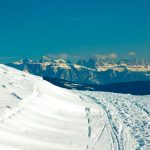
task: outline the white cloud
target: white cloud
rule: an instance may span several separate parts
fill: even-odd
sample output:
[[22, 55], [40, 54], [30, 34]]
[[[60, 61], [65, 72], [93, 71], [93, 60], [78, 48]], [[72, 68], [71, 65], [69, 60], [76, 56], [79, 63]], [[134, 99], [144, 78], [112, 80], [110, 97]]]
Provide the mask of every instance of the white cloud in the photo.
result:
[[133, 51], [132, 51], [128, 53], [128, 56], [136, 56], [136, 53]]
[[55, 54], [57, 55], [53, 54], [48, 54], [47, 56], [52, 59], [68, 59], [69, 57], [69, 55], [64, 53], [65, 54], [57, 54], [59, 55]]
[[118, 54], [112, 53], [108, 54], [98, 54], [94, 55], [94, 57], [99, 58], [104, 60], [107, 59], [115, 59], [119, 56], [116, 55]]
[[109, 54], [109, 55], [111, 59], [116, 59], [118, 57], [117, 54], [113, 53]]

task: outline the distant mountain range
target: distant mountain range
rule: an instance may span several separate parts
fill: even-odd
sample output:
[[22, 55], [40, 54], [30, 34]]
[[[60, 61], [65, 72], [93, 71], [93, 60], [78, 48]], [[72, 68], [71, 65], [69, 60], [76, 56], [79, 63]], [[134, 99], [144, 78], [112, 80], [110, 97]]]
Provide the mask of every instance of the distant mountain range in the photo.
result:
[[54, 60], [55, 59], [51, 59], [47, 56], [45, 56], [39, 60], [34, 60], [28, 59], [22, 60], [12, 63], [7, 64], [7, 65], [18, 69], [24, 71], [40, 76], [44, 77], [60, 79], [69, 81], [70, 82], [80, 84], [94, 84], [101, 85], [120, 82], [144, 81], [149, 81], [150, 79], [150, 64], [144, 60], [140, 60], [140, 61], [135, 59], [129, 60], [125, 59], [121, 60], [102, 60], [104, 59], [94, 57], [87, 60], [83, 59], [78, 61], [77, 63], [73, 63], [69, 60], [58, 59]]

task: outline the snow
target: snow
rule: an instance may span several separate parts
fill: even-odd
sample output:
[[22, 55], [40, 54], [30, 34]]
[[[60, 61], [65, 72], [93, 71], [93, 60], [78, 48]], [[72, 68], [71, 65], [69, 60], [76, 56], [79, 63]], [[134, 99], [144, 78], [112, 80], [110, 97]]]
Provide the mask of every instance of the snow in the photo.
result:
[[150, 95], [144, 96], [135, 96], [128, 94], [121, 94], [102, 92], [94, 92], [86, 91], [78, 92], [80, 91], [76, 91], [74, 92], [83, 96], [84, 94], [84, 99], [89, 99], [94, 102], [92, 103], [97, 103], [106, 113], [107, 123], [110, 127], [112, 137], [110, 138], [115, 139], [115, 142], [113, 142], [113, 145], [116, 146], [115, 149], [119, 149], [130, 150], [134, 149], [139, 150], [149, 150], [150, 148]]
[[140, 149], [146, 150], [150, 149], [150, 96], [137, 96], [100, 92], [78, 91], [72, 91], [55, 86], [47, 82], [42, 80], [42, 78], [1, 65], [0, 66], [0, 150], [75, 150], [127, 150]]

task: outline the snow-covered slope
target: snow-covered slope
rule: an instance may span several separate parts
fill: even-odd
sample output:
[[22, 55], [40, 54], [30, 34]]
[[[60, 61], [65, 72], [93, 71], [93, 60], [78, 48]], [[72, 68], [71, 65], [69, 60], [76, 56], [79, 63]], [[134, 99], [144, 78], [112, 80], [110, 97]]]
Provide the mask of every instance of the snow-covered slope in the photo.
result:
[[42, 80], [43, 79], [2, 65], [0, 65], [0, 150], [122, 150], [143, 149], [148, 150], [150, 145], [150, 96], [139, 97], [128, 95], [115, 94], [99, 92], [87, 92], [71, 91], [57, 87], [47, 82]]
[[[102, 115], [105, 112], [107, 120], [105, 126], [111, 128], [110, 130], [110, 134], [113, 141], [112, 147], [116, 147], [113, 149], [126, 150], [150, 150], [150, 95], [144, 96], [135, 96], [128, 94], [121, 94], [102, 92], [78, 91], [74, 91], [78, 94], [82, 95], [82, 99], [87, 100], [93, 101], [93, 103], [97, 103], [102, 111]], [[110, 135], [109, 134], [107, 129], [105, 129], [106, 134]], [[98, 139], [103, 140], [102, 136], [101, 139], [100, 138]], [[104, 132], [103, 135], [104, 137]]]

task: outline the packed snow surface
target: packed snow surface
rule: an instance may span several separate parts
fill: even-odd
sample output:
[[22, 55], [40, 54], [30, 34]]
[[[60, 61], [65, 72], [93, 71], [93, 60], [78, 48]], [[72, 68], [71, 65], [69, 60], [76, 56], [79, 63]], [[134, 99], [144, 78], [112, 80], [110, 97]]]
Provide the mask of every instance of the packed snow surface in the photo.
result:
[[47, 82], [42, 80], [43, 79], [2, 65], [0, 65], [0, 150], [150, 150], [150, 96], [136, 96], [101, 92], [79, 91], [71, 91], [57, 87]]

